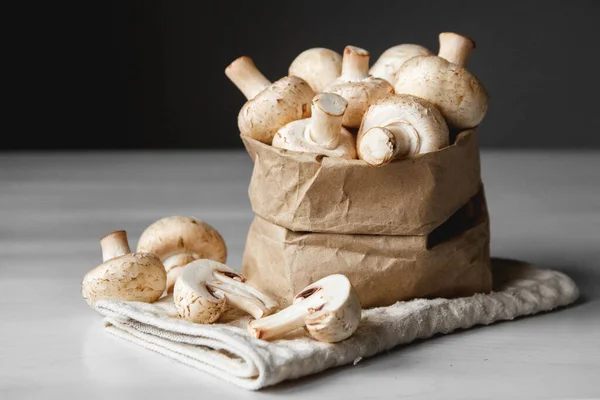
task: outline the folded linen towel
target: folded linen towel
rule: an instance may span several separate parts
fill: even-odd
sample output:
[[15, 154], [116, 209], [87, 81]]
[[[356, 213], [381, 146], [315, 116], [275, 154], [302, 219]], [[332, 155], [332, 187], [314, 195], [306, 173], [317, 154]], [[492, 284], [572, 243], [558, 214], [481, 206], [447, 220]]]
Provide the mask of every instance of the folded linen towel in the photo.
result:
[[342, 365], [388, 350], [398, 345], [454, 331], [551, 310], [574, 302], [578, 296], [577, 286], [569, 277], [557, 271], [539, 268], [520, 262], [495, 259], [493, 263], [494, 292], [455, 299], [418, 299], [394, 304], [390, 306], [363, 310], [361, 324], [353, 336], [337, 345], [315, 341], [299, 330], [280, 340], [268, 342], [250, 337], [246, 332], [247, 317], [231, 309], [218, 324], [208, 325], [194, 324], [178, 318], [170, 295], [152, 304], [111, 300], [98, 301], [96, 309], [105, 316], [105, 327], [110, 333], [231, 382], [243, 388], [254, 390]]

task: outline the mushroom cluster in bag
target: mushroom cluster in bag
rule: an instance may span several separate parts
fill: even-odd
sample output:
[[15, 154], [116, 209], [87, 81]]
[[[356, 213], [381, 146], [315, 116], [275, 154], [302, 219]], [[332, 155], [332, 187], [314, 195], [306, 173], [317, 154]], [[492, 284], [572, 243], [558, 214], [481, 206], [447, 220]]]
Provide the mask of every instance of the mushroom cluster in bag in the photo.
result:
[[[249, 100], [239, 113], [238, 122], [241, 134], [266, 144], [291, 151], [312, 153], [324, 156], [349, 159], [357, 157], [372, 166], [380, 166], [395, 160], [404, 159], [439, 150], [451, 144], [450, 129], [464, 130], [477, 127], [484, 117], [488, 106], [488, 95], [482, 84], [465, 67], [475, 46], [474, 40], [455, 33], [445, 32], [439, 35], [440, 47], [437, 57], [424, 47], [413, 44], [396, 45], [386, 50], [369, 70], [370, 52], [355, 46], [346, 46], [342, 56], [333, 50], [322, 48], [312, 48], [301, 53], [290, 65], [289, 75], [272, 84], [258, 70], [248, 56], [240, 57], [226, 68], [226, 74]], [[309, 119], [315, 111], [315, 104], [334, 103], [343, 104], [341, 100], [335, 100], [334, 94], [344, 99], [346, 105], [332, 108], [331, 112], [322, 107], [316, 109], [320, 114]], [[357, 135], [348, 135], [343, 128], [359, 130]]]

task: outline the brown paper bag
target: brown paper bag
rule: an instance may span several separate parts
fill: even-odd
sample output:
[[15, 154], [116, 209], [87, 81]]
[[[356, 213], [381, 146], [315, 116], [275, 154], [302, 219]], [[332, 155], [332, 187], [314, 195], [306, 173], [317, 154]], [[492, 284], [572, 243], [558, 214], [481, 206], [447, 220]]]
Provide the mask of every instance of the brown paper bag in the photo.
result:
[[426, 235], [417, 236], [360, 235], [296, 232], [271, 223], [257, 216], [250, 227], [243, 260], [243, 273], [253, 285], [276, 298], [284, 305], [289, 304], [295, 294], [307, 285], [329, 274], [342, 273], [348, 277], [358, 292], [363, 308], [390, 305], [397, 301], [420, 298], [469, 296], [475, 293], [490, 291], [492, 282], [489, 252], [489, 219], [483, 190], [480, 186], [479, 192], [461, 207], [444, 223]]
[[427, 235], [444, 222], [477, 193], [481, 186], [479, 153], [476, 131], [470, 130], [460, 133], [454, 144], [439, 151], [418, 156], [413, 159], [399, 160], [378, 168], [369, 166], [361, 160], [344, 160], [278, 149], [244, 136], [241, 137], [255, 163], [249, 189], [250, 201], [255, 214], [268, 221], [294, 231], [303, 231], [354, 234], [399, 235]]

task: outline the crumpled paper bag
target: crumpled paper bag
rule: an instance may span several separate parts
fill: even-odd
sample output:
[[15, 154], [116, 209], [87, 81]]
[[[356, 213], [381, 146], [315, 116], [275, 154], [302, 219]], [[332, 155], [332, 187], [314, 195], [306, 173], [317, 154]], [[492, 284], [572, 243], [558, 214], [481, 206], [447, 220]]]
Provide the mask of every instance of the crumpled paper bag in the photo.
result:
[[455, 142], [447, 148], [410, 159], [394, 161], [387, 165], [378, 168], [372, 167], [361, 160], [345, 160], [320, 156], [315, 154], [288, 151], [272, 147], [242, 135], [242, 140], [255, 163], [249, 188], [249, 196], [253, 211], [262, 219], [293, 231], [325, 232], [343, 234], [409, 235], [426, 235], [442, 224], [481, 189], [479, 149], [476, 130], [468, 130], [459, 134]]
[[243, 261], [242, 272], [253, 286], [275, 298], [283, 304], [289, 304], [296, 293], [316, 280], [331, 274], [340, 273], [347, 276], [357, 291], [363, 308], [388, 305], [413, 298], [457, 297], [489, 292], [492, 286], [489, 247], [489, 221], [483, 188], [444, 223], [427, 235], [420, 236], [350, 235], [330, 233], [296, 232], [274, 224], [260, 217], [255, 217], [248, 234]]

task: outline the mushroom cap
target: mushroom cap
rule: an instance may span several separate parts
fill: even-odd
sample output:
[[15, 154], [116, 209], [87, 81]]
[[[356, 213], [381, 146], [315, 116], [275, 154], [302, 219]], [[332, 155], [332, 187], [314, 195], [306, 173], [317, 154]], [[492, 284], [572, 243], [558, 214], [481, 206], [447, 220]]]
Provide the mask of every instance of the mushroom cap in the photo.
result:
[[214, 272], [218, 270], [232, 270], [224, 264], [208, 259], [199, 259], [186, 265], [176, 282], [174, 288], [173, 296], [176, 309], [181, 317], [196, 323], [212, 323], [216, 321], [224, 311], [226, 306], [226, 299], [223, 297], [218, 297], [209, 290], [206, 283], [214, 280]]
[[[431, 103], [423, 99], [414, 96], [403, 94], [395, 94], [379, 100], [369, 108], [364, 117], [358, 133], [357, 148], [358, 155], [361, 160], [366, 151], [375, 159], [384, 158], [389, 154], [373, 154], [374, 149], [383, 149], [383, 147], [369, 146], [362, 140], [366, 133], [373, 128], [397, 124], [410, 125], [418, 136], [410, 141], [414, 146], [408, 154], [412, 155], [428, 153], [449, 146], [449, 132], [446, 122], [438, 109]], [[369, 134], [381, 135], [381, 143], [388, 143], [387, 137], [382, 130], [369, 132]]]
[[[306, 329], [314, 338], [320, 341], [333, 343], [341, 341], [349, 337], [356, 331], [361, 319], [361, 305], [357, 294], [347, 277], [341, 274], [333, 274], [319, 280], [308, 286], [295, 296], [293, 303], [297, 303], [309, 296], [314, 305], [305, 319]], [[314, 300], [319, 300], [315, 305]]]
[[390, 48], [383, 52], [377, 61], [374, 63], [369, 72], [372, 76], [384, 79], [393, 85], [395, 82], [395, 77], [398, 70], [404, 62], [416, 56], [431, 55], [433, 52], [422, 46], [414, 44], [401, 44]]
[[210, 225], [193, 217], [177, 216], [172, 216], [158, 220], [146, 228], [139, 239], [137, 250], [139, 252], [146, 252], [155, 254], [163, 261], [172, 256], [184, 253], [191, 253], [196, 259], [203, 258], [225, 262], [227, 257], [227, 250], [225, 242], [219, 233]]
[[332, 50], [325, 48], [312, 48], [302, 52], [294, 59], [289, 68], [289, 76], [297, 76], [305, 80], [311, 87], [315, 93], [319, 93], [331, 82], [340, 76], [342, 67], [342, 56], [338, 53]]
[[252, 99], [247, 101], [240, 111], [238, 118], [238, 124], [241, 134], [246, 135], [267, 144], [271, 144], [273, 137], [279, 129], [288, 123], [300, 119], [310, 117], [311, 113], [311, 103], [314, 93], [309, 84], [301, 78], [294, 76], [287, 76], [275, 82], [258, 94]]
[[94, 268], [84, 276], [82, 284], [82, 294], [88, 305], [93, 308], [98, 299], [115, 299], [127, 301], [153, 302], [159, 299], [165, 289], [166, 281], [166, 273], [162, 263], [156, 255], [138, 252], [128, 254], [113, 258]]
[[405, 62], [398, 71], [395, 86], [396, 94], [408, 94], [420, 97], [434, 104], [439, 109], [449, 125], [458, 129], [472, 128], [478, 125], [484, 117], [488, 106], [488, 95], [482, 84], [466, 69], [437, 56], [417, 56]]
[[360, 126], [364, 114], [372, 103], [381, 98], [393, 93], [393, 87], [384, 79], [369, 76], [365, 79], [357, 82], [349, 81], [341, 77], [332, 82], [324, 91], [336, 94], [341, 96], [348, 101], [348, 106], [344, 115], [342, 123], [345, 127], [356, 128]]
[[319, 154], [329, 157], [348, 159], [357, 159], [355, 142], [355, 138], [346, 128], [341, 128], [338, 147], [330, 150], [323, 148], [313, 141], [310, 136], [310, 127], [311, 119], [307, 118], [300, 120], [291, 122], [279, 130], [273, 139], [272, 146], [292, 151], [305, 152]]

